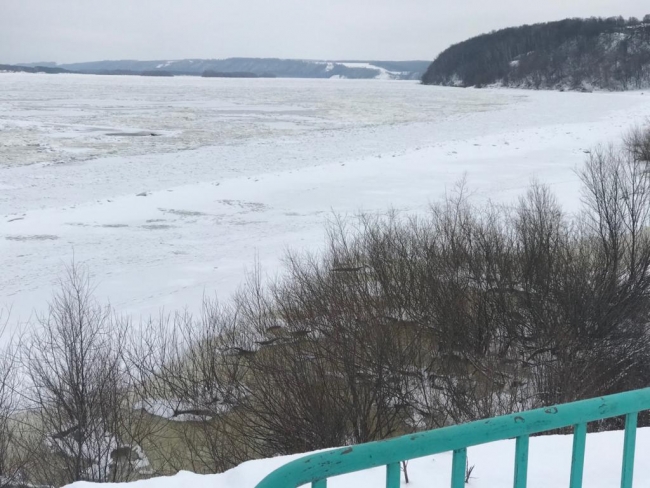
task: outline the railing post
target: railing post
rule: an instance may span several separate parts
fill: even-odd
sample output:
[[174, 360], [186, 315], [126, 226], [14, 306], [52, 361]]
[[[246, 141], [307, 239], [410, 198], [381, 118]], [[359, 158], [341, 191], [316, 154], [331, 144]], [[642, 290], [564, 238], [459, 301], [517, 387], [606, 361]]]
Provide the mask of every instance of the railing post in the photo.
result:
[[391, 463], [386, 466], [386, 488], [399, 488], [400, 484], [400, 463]]
[[636, 436], [638, 413], [631, 413], [626, 416], [623, 457], [621, 483], [621, 488], [632, 488], [634, 464]]
[[312, 482], [312, 488], [326, 488], [327, 486], [327, 479], [321, 479]]
[[570, 488], [581, 488], [583, 480], [584, 463], [587, 427], [587, 423], [581, 423], [574, 426], [571, 470], [570, 481]]
[[527, 482], [528, 459], [529, 445], [529, 435], [523, 435], [516, 438], [515, 468], [514, 481], [514, 488], [526, 488]]
[[466, 447], [461, 449], [455, 450], [453, 452], [452, 469], [451, 488], [464, 488], [465, 482], [465, 476], [467, 460], [467, 451]]

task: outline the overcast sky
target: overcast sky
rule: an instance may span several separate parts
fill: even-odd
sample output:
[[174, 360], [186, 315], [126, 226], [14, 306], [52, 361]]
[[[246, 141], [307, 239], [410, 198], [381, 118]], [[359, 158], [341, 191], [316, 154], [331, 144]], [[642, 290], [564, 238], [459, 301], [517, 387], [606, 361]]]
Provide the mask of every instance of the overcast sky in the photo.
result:
[[431, 59], [450, 44], [484, 32], [508, 26], [574, 17], [623, 15], [641, 17], [650, 11], [650, 1], [646, 0], [280, 0], [0, 0], [0, 63], [55, 61], [60, 63], [110, 59], [159, 59], [249, 57], [271, 57], [317, 59], [361, 59], [384, 60]]

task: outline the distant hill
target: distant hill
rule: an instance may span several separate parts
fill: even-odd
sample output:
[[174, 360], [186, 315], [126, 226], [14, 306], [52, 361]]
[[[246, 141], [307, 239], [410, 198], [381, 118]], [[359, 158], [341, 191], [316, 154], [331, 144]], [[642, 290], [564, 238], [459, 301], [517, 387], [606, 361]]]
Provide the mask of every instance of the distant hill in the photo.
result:
[[621, 17], [607, 18], [572, 19], [504, 29], [479, 36], [451, 46], [437, 57], [426, 71], [422, 79], [424, 84], [468, 87], [473, 86], [497, 85], [522, 88], [588, 90], [596, 89], [613, 90], [641, 89], [650, 87], [650, 15], [646, 15], [642, 22], [634, 18], [626, 20]]
[[[205, 72], [226, 74], [231, 73], [247, 73], [260, 77], [319, 78], [377, 79], [419, 80], [430, 63], [426, 61], [333, 61], [297, 60], [266, 58], [229, 58], [227, 59], [195, 59], [147, 61], [129, 60], [101, 61], [56, 65], [56, 67], [74, 72], [96, 74], [137, 74], [146, 73], [150, 75], [158, 70], [177, 75], [191, 75], [200, 76]], [[21, 66], [31, 66], [29, 63]]]

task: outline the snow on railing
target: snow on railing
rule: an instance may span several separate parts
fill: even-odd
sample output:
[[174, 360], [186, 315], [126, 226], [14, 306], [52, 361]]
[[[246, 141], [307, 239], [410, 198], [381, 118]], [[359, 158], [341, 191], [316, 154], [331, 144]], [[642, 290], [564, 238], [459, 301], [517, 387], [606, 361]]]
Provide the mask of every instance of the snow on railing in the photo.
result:
[[526, 488], [527, 482], [529, 435], [573, 426], [573, 450], [570, 479], [570, 488], [578, 488], [582, 486], [587, 423], [620, 416], [626, 416], [621, 483], [621, 488], [632, 488], [638, 412], [650, 409], [650, 388], [649, 388], [497, 417], [376, 442], [328, 451], [304, 457], [289, 463], [271, 473], [258, 484], [256, 488], [292, 488], [311, 483], [313, 488], [326, 488], [328, 478], [380, 466], [386, 466], [386, 488], [396, 488], [400, 487], [400, 462], [453, 450], [451, 488], [463, 488], [465, 483], [465, 471], [468, 447], [516, 437], [514, 488]]

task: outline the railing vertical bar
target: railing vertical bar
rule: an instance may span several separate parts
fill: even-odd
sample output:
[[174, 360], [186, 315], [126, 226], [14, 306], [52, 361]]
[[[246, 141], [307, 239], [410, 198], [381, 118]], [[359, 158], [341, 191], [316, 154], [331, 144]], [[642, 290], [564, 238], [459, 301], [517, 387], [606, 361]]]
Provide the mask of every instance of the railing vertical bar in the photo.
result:
[[399, 488], [400, 484], [400, 463], [391, 463], [386, 466], [386, 488]]
[[326, 478], [324, 479], [316, 480], [312, 482], [312, 488], [326, 488], [327, 486], [327, 480]]
[[453, 451], [451, 488], [464, 488], [465, 482], [465, 477], [467, 458], [467, 448], [461, 448]]
[[571, 470], [570, 481], [570, 488], [582, 488], [584, 467], [585, 447], [586, 445], [587, 423], [579, 423], [574, 426]]
[[636, 435], [638, 416], [637, 412], [626, 415], [623, 458], [621, 482], [621, 488], [632, 488], [634, 465]]
[[529, 443], [529, 435], [523, 435], [516, 438], [515, 468], [514, 481], [514, 488], [526, 488], [527, 482], [528, 461]]

